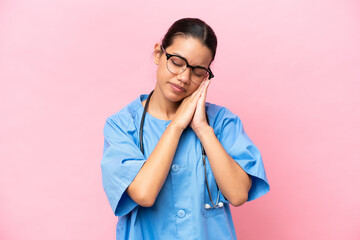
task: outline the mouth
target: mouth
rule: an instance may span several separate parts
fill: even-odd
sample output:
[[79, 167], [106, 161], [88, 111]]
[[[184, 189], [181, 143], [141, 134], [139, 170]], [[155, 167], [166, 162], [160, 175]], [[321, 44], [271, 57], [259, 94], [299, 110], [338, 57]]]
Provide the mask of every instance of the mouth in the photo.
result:
[[182, 87], [176, 84], [172, 83], [170, 83], [170, 85], [173, 89], [174, 90], [177, 92], [185, 92], [186, 90]]

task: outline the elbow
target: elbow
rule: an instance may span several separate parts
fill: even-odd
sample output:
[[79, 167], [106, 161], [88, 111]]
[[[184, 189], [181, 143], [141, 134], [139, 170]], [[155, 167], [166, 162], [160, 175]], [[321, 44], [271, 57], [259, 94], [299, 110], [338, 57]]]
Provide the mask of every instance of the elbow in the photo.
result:
[[147, 191], [141, 191], [133, 189], [131, 185], [130, 186], [127, 190], [128, 195], [132, 198], [132, 200], [136, 202], [139, 205], [143, 207], [151, 207], [154, 205], [155, 201], [156, 198], [152, 197]]
[[238, 207], [244, 204], [248, 199], [248, 194], [247, 192], [242, 194], [241, 195], [231, 199], [229, 199], [229, 203], [230, 202], [232, 206], [237, 207]]
[[247, 202], [248, 198], [248, 194], [251, 188], [252, 184], [252, 180], [249, 174], [248, 177], [249, 181], [247, 186], [243, 188], [243, 190], [238, 192], [232, 199], [229, 199], [229, 201], [234, 207], [238, 207], [242, 205], [246, 202]]
[[147, 196], [143, 196], [145, 197], [140, 197], [137, 202], [140, 206], [145, 207], [152, 207], [154, 205], [155, 201], [156, 200], [152, 198]]

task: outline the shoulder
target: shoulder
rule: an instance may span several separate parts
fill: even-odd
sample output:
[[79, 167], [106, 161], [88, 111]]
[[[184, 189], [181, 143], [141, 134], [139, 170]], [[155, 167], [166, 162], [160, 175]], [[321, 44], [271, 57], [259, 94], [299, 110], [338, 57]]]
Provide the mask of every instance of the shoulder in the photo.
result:
[[207, 102], [205, 106], [210, 122], [217, 123], [218, 123], [227, 119], [239, 119], [239, 117], [235, 114], [228, 108], [224, 106], [222, 106], [215, 104]]
[[142, 106], [140, 101], [141, 95], [120, 110], [106, 118], [106, 121], [105, 126], [109, 126], [109, 125], [116, 128], [121, 129], [124, 131], [129, 131], [135, 130], [137, 121], [139, 120], [139, 110], [140, 112]]
[[116, 121], [120, 122], [126, 120], [127, 120], [128, 122], [129, 118], [133, 118], [136, 112], [136, 110], [141, 106], [137, 106], [137, 99], [134, 100], [121, 109], [115, 113], [109, 116], [107, 119]]
[[228, 108], [227, 107], [214, 104], [210, 103], [206, 103], [206, 109], [209, 119], [209, 123], [210, 125], [214, 130], [216, 136], [221, 137], [224, 133], [225, 131], [225, 135], [229, 130], [232, 133], [240, 132], [243, 127], [243, 125], [239, 117], [235, 114]]

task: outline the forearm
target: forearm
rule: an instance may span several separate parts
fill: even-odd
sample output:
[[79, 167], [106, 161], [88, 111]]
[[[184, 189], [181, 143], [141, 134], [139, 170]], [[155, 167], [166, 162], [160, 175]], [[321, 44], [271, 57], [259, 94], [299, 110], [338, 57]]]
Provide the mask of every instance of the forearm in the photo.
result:
[[216, 136], [213, 130], [210, 126], [207, 126], [197, 130], [196, 133], [204, 147], [206, 153], [213, 173], [216, 181], [222, 193], [230, 202], [233, 206], [238, 206], [246, 202], [248, 193], [252, 184], [250, 176], [241, 168], [239, 164], [235, 162], [233, 158], [228, 154], [219, 141]]
[[148, 207], [153, 205], [159, 192], [161, 189], [165, 181], [169, 171], [178, 143], [183, 130], [175, 125], [169, 124], [160, 139], [155, 148], [138, 173], [132, 183], [128, 186], [127, 192], [132, 199], [140, 205]]

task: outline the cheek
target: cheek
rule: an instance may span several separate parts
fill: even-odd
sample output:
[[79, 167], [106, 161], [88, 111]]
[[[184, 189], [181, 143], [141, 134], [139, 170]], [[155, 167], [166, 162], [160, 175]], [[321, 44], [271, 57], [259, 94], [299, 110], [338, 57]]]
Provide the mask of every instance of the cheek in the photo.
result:
[[195, 87], [191, 88], [192, 89], [188, 91], [190, 96], [192, 94], [198, 89], [199, 86], [193, 86]]
[[157, 74], [158, 80], [163, 80], [171, 78], [173, 76], [168, 70], [166, 66], [166, 65], [167, 64], [159, 63], [157, 71]]

